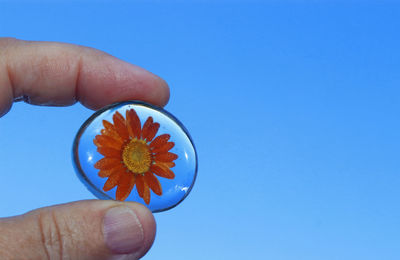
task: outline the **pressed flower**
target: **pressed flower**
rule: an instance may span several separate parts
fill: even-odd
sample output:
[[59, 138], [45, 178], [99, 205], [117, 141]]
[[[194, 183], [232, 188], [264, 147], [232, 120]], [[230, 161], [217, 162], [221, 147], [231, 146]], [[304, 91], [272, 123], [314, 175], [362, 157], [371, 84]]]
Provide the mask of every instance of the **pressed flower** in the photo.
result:
[[101, 134], [96, 136], [93, 141], [97, 147], [97, 151], [104, 156], [94, 164], [94, 167], [99, 170], [98, 176], [107, 179], [103, 187], [103, 191], [108, 191], [117, 186], [116, 199], [122, 201], [128, 197], [135, 185], [139, 196], [144, 200], [146, 204], [150, 204], [150, 189], [157, 195], [162, 195], [162, 188], [158, 179], [156, 176], [169, 179], [174, 179], [176, 174], [171, 170], [175, 165], [174, 161], [179, 157], [175, 154], [169, 151], [176, 145], [168, 140], [172, 137], [168, 133], [156, 136], [160, 126], [151, 116], [147, 118], [142, 127], [139, 117], [134, 109], [126, 110], [125, 118], [118, 111], [114, 113], [112, 123], [105, 120], [102, 121], [104, 127], [101, 131]]

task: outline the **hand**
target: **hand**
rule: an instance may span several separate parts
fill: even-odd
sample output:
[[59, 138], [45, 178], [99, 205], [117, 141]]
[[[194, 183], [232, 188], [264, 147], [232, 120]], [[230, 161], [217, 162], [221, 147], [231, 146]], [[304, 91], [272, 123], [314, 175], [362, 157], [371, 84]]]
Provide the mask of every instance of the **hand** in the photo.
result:
[[[0, 37], [0, 116], [4, 115], [11, 107], [13, 100], [22, 99], [31, 104], [58, 106], [70, 105], [78, 101], [90, 109], [97, 109], [114, 102], [132, 99], [141, 100], [161, 106], [166, 104], [169, 97], [169, 90], [165, 81], [145, 70], [124, 62], [97, 50], [68, 44], [41, 42], [29, 42]], [[20, 216], [0, 219], [0, 259], [137, 259], [144, 255], [152, 245], [155, 234], [155, 221], [150, 211], [145, 207], [137, 203], [94, 200], [88, 200], [38, 209]]]

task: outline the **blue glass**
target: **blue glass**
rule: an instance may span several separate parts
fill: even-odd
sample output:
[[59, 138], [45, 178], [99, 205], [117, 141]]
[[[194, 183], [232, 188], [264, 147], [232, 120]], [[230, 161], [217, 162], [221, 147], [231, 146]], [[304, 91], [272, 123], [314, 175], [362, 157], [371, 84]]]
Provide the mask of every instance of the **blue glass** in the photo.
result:
[[94, 113], [80, 128], [75, 138], [73, 148], [73, 161], [78, 177], [95, 196], [101, 199], [107, 199], [133, 201], [141, 203], [148, 207], [152, 212], [164, 211], [174, 207], [184, 200], [191, 190], [195, 181], [197, 170], [197, 155], [192, 139], [182, 123], [168, 112], [161, 108], [140, 101], [129, 101], [112, 104]]

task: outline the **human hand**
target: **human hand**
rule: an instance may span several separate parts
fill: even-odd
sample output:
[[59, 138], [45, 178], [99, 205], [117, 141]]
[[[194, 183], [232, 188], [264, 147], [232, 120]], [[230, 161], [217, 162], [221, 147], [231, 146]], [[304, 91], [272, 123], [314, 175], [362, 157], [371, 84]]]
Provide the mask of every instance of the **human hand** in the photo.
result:
[[[78, 101], [90, 109], [97, 109], [114, 102], [132, 99], [141, 100], [161, 106], [165, 105], [169, 98], [169, 90], [165, 81], [145, 70], [127, 63], [94, 49], [67, 44], [43, 42], [29, 42], [0, 37], [0, 117], [9, 111], [14, 100], [22, 99], [31, 104], [58, 106], [71, 105]], [[154, 240], [156, 225], [151, 212], [139, 203], [95, 200], [87, 200], [38, 209], [19, 216], [0, 219], [0, 259], [137, 259], [144, 255], [150, 248]]]

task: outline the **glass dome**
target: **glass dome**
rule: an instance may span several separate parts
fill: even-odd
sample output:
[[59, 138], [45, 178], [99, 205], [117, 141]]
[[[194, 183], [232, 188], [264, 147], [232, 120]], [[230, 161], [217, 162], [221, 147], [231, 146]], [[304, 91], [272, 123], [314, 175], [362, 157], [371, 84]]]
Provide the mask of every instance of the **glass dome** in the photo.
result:
[[80, 128], [75, 138], [73, 148], [73, 162], [79, 178], [94, 195], [101, 199], [108, 199], [140, 202], [146, 206], [153, 212], [158, 212], [170, 209], [177, 205], [188, 195], [192, 188], [197, 174], [197, 155], [192, 139], [182, 123], [168, 112], [161, 108], [139, 101], [128, 101], [114, 104], [101, 109], [93, 114]]

